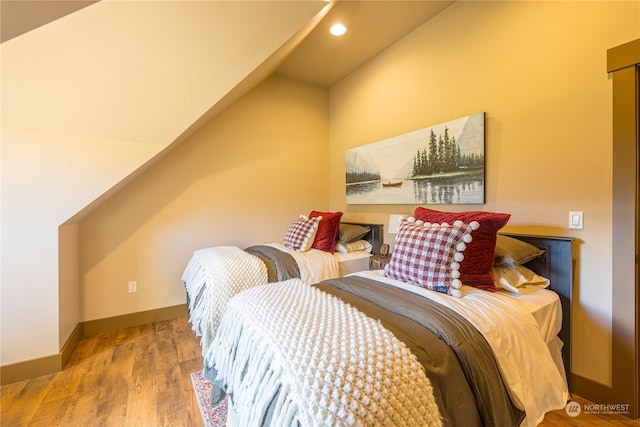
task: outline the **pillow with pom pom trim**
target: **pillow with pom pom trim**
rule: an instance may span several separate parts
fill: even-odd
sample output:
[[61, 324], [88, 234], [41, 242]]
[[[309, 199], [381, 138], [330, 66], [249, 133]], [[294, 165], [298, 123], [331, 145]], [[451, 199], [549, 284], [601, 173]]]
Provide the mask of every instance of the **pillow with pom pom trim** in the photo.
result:
[[460, 267], [464, 259], [464, 252], [468, 244], [472, 242], [471, 232], [479, 228], [479, 222], [473, 221], [467, 224], [459, 220], [450, 225], [448, 223], [434, 224], [411, 218], [401, 221], [396, 239], [396, 244], [391, 259], [385, 268], [385, 275], [391, 278], [420, 286], [424, 288], [458, 297], [462, 297], [460, 274]]
[[292, 223], [284, 237], [283, 241], [283, 245], [297, 251], [304, 252], [308, 251], [312, 247], [322, 216], [317, 216], [313, 218], [309, 218], [304, 215], [300, 215], [298, 219]]
[[491, 269], [494, 263], [494, 254], [496, 246], [497, 232], [507, 224], [511, 214], [481, 211], [447, 212], [430, 209], [422, 207], [417, 207], [414, 212], [414, 217], [418, 220], [434, 223], [452, 223], [458, 219], [466, 223], [476, 221], [480, 224], [480, 228], [472, 233], [473, 240], [465, 252], [466, 261], [461, 265], [461, 280], [467, 285], [492, 292], [496, 292], [496, 286], [491, 275]]

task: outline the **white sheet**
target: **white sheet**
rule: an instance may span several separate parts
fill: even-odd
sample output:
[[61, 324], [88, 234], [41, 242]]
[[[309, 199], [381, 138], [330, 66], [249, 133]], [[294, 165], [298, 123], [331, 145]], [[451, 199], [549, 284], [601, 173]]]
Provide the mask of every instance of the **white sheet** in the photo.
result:
[[370, 253], [365, 251], [356, 251], [348, 253], [344, 253], [336, 252], [332, 254], [322, 251], [316, 249], [312, 249], [306, 252], [298, 252], [279, 243], [272, 243], [267, 245], [288, 253], [295, 259], [300, 268], [302, 281], [312, 284], [319, 283], [320, 281], [343, 276], [361, 271], [368, 270]]
[[365, 271], [369, 269], [369, 258], [371, 257], [371, 253], [364, 251], [353, 251], [355, 252], [345, 253], [336, 252], [333, 254], [339, 265], [339, 274], [341, 277], [350, 274], [362, 271]]
[[307, 283], [312, 284], [329, 279], [339, 277], [339, 268], [337, 259], [330, 253], [313, 248], [306, 252], [299, 252], [285, 246], [281, 243], [271, 243], [265, 245], [273, 247], [290, 254], [298, 264], [300, 269], [301, 279]]
[[[556, 338], [562, 327], [562, 310], [560, 300], [558, 294], [553, 291], [545, 289], [541, 289], [529, 294], [517, 294], [502, 290], [490, 295], [516, 307], [520, 310], [524, 310], [532, 315], [536, 321], [544, 340], [548, 344]], [[482, 292], [471, 287], [470, 292]]]
[[[546, 289], [538, 289], [537, 291], [527, 294], [517, 294], [504, 290], [499, 290], [495, 293], [491, 293], [479, 290], [473, 287], [463, 286], [462, 290], [464, 295], [471, 294], [476, 294], [480, 296], [495, 298], [529, 313], [533, 316], [537, 323], [544, 340], [548, 344], [555, 340], [562, 326], [562, 310], [559, 297], [556, 292]], [[376, 274], [384, 277], [381, 269]]]
[[[541, 332], [538, 322], [545, 317], [540, 315], [540, 308], [534, 310], [535, 304], [533, 299], [518, 299], [501, 293], [497, 294], [463, 286], [463, 298], [457, 298], [385, 277], [382, 270], [355, 273], [356, 275], [373, 279], [402, 288], [433, 300], [452, 309], [463, 316], [481, 332], [493, 350], [504, 381], [514, 404], [525, 411], [526, 417], [521, 426], [534, 427], [541, 422], [546, 412], [564, 408], [568, 398], [568, 386], [565, 378], [558, 369], [549, 350], [544, 335], [549, 332]], [[531, 312], [538, 312], [538, 320]]]
[[545, 289], [540, 289], [530, 294], [516, 294], [504, 290], [500, 290], [492, 295], [496, 298], [503, 299], [518, 307], [518, 309], [525, 310], [531, 314], [535, 320], [551, 354], [555, 364], [563, 378], [567, 378], [562, 353], [562, 349], [564, 345], [557, 335], [561, 329], [562, 325], [562, 310], [560, 300], [558, 294], [553, 291]]

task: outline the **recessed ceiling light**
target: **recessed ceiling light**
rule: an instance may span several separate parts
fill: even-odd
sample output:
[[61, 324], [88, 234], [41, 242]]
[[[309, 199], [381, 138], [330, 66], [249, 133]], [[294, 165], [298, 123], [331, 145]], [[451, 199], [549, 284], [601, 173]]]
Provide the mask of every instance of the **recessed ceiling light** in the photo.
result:
[[338, 23], [333, 25], [330, 30], [330, 33], [335, 36], [340, 36], [345, 34], [347, 30], [346, 31], [346, 27], [342, 24]]

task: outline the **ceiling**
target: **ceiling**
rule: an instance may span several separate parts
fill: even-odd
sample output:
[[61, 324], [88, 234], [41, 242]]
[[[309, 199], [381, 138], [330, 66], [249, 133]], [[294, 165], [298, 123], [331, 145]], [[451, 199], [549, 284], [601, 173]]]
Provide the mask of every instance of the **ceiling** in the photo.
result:
[[69, 1], [53, 0], [45, 1], [31, 0], [27, 1], [23, 0], [0, 0], [0, 41], [4, 42], [50, 22], [90, 5], [97, 1], [87, 1], [75, 0]]
[[[338, 1], [325, 17], [280, 66], [278, 73], [324, 86], [330, 86], [362, 65], [455, 2], [453, 1]], [[348, 33], [340, 37], [331, 36], [328, 29], [337, 22], [345, 24]]]
[[[321, 22], [286, 59], [279, 67], [278, 72], [285, 75], [319, 85], [329, 87], [374, 57], [413, 30], [439, 13], [455, 1], [357, 1], [338, 1]], [[27, 1], [1, 0], [1, 41], [4, 42], [47, 23], [90, 5], [96, 1], [60, 1], [56, 0], [44, 1]], [[339, 38], [329, 34], [329, 27], [335, 22], [340, 22], [347, 26], [347, 33]]]

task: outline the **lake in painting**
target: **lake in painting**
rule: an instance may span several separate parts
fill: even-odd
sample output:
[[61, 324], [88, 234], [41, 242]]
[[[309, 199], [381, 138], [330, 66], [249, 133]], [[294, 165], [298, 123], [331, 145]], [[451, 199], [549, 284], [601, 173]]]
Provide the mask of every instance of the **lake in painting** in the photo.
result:
[[401, 186], [384, 186], [381, 181], [347, 185], [347, 198], [350, 204], [373, 204], [374, 199], [376, 204], [475, 204], [484, 197], [484, 180], [482, 174], [477, 174], [464, 177], [435, 178], [431, 179], [401, 180]]
[[484, 203], [484, 112], [450, 121], [384, 140], [347, 150], [346, 155], [346, 198], [348, 204], [477, 204]]

